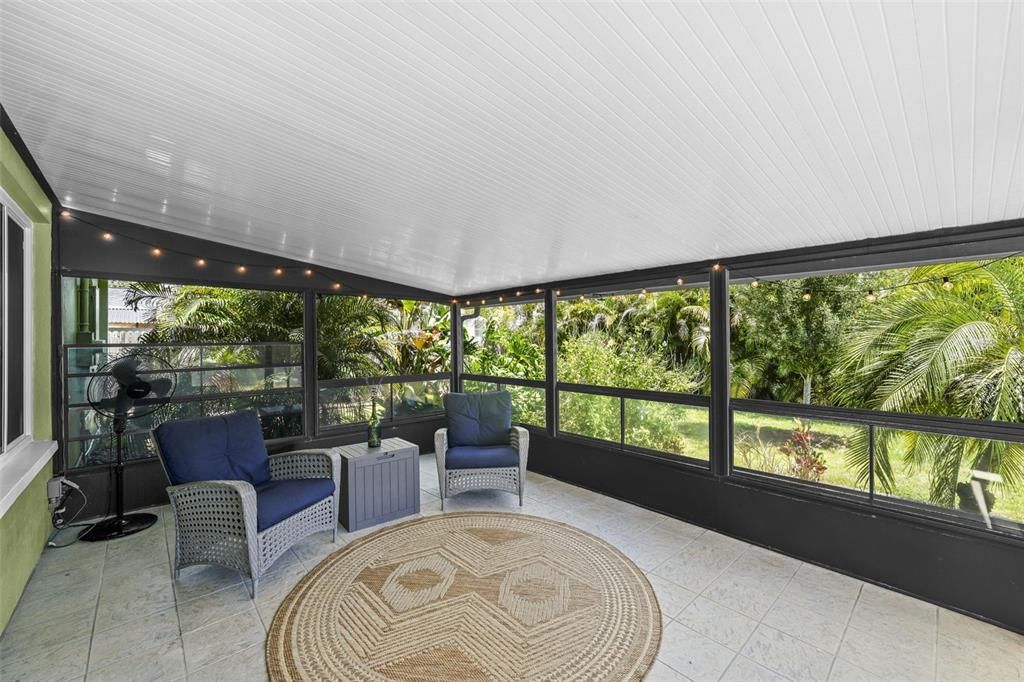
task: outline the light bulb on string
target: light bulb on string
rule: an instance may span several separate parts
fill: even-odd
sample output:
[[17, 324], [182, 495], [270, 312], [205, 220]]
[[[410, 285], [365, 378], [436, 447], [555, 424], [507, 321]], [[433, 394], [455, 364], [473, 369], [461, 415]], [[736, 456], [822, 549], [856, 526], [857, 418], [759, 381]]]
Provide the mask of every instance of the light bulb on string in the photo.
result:
[[872, 291], [874, 290], [869, 290], [866, 296], [866, 300], [870, 303], [875, 303], [878, 299], [877, 295]]
[[952, 280], [948, 277], [943, 277], [942, 287], [946, 290], [952, 290], [954, 286]]
[[677, 277], [676, 281], [677, 285], [681, 286], [683, 285], [685, 281], [683, 277]]
[[150, 252], [153, 257], [158, 257], [162, 256], [163, 252], [162, 251], [159, 247], [153, 247], [150, 251]]
[[245, 265], [241, 265], [237, 266], [236, 271], [240, 274], [244, 274], [248, 271]]
[[313, 275], [314, 271], [310, 268], [306, 268], [304, 271], [305, 276], [309, 277]]
[[760, 286], [760, 282], [758, 279], [754, 279], [751, 283], [751, 287], [754, 288], [759, 288]]
[[331, 284], [333, 290], [340, 290], [342, 287], [341, 283], [335, 282]]
[[109, 242], [114, 240], [114, 236], [112, 233], [108, 232], [104, 232], [101, 236], [104, 241], [108, 241]]
[[801, 298], [805, 301], [810, 301], [812, 298], [812, 294], [810, 290], [805, 290]]
[[207, 263], [206, 259], [201, 258], [197, 258], [199, 259], [196, 259], [196, 266], [199, 267], [205, 267]]

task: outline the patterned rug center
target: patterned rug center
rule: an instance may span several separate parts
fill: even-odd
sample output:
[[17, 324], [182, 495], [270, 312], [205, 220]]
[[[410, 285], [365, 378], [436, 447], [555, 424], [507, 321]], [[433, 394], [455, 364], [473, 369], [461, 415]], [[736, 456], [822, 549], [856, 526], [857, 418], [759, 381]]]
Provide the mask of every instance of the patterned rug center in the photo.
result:
[[324, 560], [300, 582], [279, 608], [267, 639], [268, 669], [273, 680], [337, 679], [354, 680], [538, 680], [641, 679], [652, 663], [660, 638], [661, 617], [654, 594], [641, 571], [609, 544], [582, 531], [560, 523], [517, 514], [463, 513], [421, 519], [390, 527], [356, 541]]

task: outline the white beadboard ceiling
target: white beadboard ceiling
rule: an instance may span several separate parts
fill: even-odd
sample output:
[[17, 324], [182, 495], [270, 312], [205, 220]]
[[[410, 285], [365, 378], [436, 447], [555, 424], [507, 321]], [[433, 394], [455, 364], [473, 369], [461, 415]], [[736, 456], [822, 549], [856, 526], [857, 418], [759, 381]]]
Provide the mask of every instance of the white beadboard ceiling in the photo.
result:
[[0, 97], [49, 181], [67, 206], [450, 293], [466, 293], [540, 281], [1022, 217], [1024, 212], [1024, 3], [945, 4], [873, 3], [430, 4], [21, 2], [0, 2]]

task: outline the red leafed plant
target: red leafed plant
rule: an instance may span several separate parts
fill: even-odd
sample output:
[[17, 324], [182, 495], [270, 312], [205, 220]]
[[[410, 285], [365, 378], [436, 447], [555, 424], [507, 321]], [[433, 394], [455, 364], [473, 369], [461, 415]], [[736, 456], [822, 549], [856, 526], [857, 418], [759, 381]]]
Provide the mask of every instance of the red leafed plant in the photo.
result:
[[781, 447], [782, 452], [790, 458], [789, 471], [792, 476], [806, 481], [820, 482], [827, 468], [824, 459], [823, 453], [815, 448], [815, 436], [809, 423], [796, 419], [796, 425], [789, 438]]

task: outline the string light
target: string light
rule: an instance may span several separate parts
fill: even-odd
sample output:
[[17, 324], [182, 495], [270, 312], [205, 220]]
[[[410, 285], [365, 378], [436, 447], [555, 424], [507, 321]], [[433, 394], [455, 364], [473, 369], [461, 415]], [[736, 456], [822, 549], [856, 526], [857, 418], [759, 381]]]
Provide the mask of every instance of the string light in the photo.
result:
[[340, 290], [342, 287], [341, 283], [335, 282], [330, 286], [335, 290]]
[[155, 257], [159, 257], [163, 254], [162, 250], [158, 247], [153, 247], [150, 251], [151, 255]]
[[535, 293], [538, 294], [542, 293], [543, 290], [539, 287], [535, 289]]
[[114, 236], [112, 233], [108, 232], [104, 232], [103, 234], [102, 232], [102, 239], [109, 242], [114, 240]]
[[810, 290], [805, 290], [801, 298], [805, 301], [810, 301], [812, 298], [812, 294]]
[[207, 261], [206, 260], [202, 258], [198, 258], [196, 261], [196, 265], [199, 267], [205, 267], [207, 263]]
[[518, 289], [515, 293], [516, 297], [521, 296], [522, 292], [519, 290]]
[[451, 302], [452, 305], [456, 305], [458, 304], [458, 300], [456, 299], [452, 299]]
[[676, 281], [677, 285], [681, 286], [683, 285], [685, 281], [683, 277], [677, 277]]
[[751, 287], [754, 288], [759, 288], [760, 284], [760, 282], [758, 279], [754, 279], [751, 283]]
[[942, 287], [946, 290], [952, 290], [954, 285], [952, 281], [949, 277], [943, 277]]
[[642, 296], [646, 296], [647, 292], [647, 290], [646, 288], [642, 288], [640, 291], [640, 295]]
[[499, 303], [503, 302], [504, 301], [504, 297], [503, 296], [499, 296], [498, 299]]
[[71, 216], [71, 212], [68, 210], [62, 210], [60, 214], [61, 216], [66, 218]]
[[486, 300], [482, 299], [481, 300], [481, 305], [485, 305], [486, 304]]
[[273, 274], [276, 276], [280, 276], [284, 274], [284, 270], [279, 267], [277, 267], [273, 269]]
[[369, 296], [365, 293], [364, 292], [361, 296], [362, 301], [363, 300], [366, 300], [368, 297]]
[[471, 305], [471, 301], [470, 300], [466, 300], [465, 303], [466, 306], [470, 306]]
[[559, 296], [561, 293], [560, 289], [556, 289], [554, 292], [555, 297], [556, 296]]
[[874, 290], [869, 290], [866, 296], [866, 300], [870, 303], [875, 303], [878, 299], [877, 295], [872, 291]]
[[717, 272], [722, 270], [722, 266], [720, 263], [717, 263], [713, 265], [712, 269]]
[[236, 269], [239, 274], [245, 274], [247, 270], [246, 266], [244, 265], [238, 265]]
[[307, 268], [304, 271], [304, 275], [308, 277], [311, 277], [314, 273], [313, 269]]

